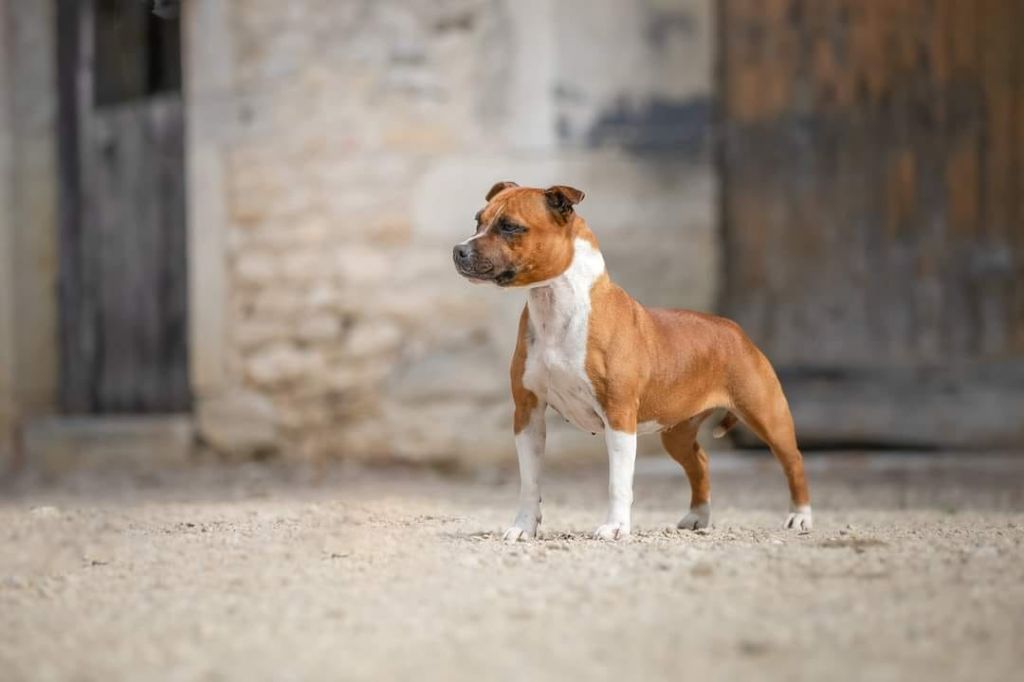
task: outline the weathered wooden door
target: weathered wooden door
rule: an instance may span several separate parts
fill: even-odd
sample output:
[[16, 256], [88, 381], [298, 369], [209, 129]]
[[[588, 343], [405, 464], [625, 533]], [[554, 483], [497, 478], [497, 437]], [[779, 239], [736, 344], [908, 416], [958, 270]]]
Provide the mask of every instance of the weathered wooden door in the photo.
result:
[[61, 398], [64, 410], [74, 413], [153, 412], [185, 410], [189, 405], [186, 333], [187, 307], [182, 97], [178, 21], [155, 18], [139, 0], [58, 0], [58, 56], [61, 201], [60, 242]]
[[854, 444], [991, 446], [1024, 444], [1024, 1], [1012, 0], [722, 0], [719, 4], [721, 123], [719, 154], [726, 271], [722, 309], [738, 320], [779, 366], [804, 444]]

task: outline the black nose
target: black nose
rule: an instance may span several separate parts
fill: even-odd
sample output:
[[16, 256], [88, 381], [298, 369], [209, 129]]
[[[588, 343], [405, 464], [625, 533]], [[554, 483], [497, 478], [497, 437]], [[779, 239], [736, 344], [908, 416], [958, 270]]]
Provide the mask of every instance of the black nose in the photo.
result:
[[459, 244], [454, 247], [453, 251], [453, 255], [456, 260], [461, 262], [466, 260], [470, 257], [471, 249], [469, 245]]

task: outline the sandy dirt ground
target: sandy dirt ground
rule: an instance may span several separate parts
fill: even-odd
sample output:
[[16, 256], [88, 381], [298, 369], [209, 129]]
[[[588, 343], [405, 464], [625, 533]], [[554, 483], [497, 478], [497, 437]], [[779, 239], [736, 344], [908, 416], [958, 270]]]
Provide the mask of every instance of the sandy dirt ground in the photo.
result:
[[684, 477], [668, 459], [643, 460], [638, 467], [633, 538], [614, 544], [588, 539], [605, 512], [604, 470], [554, 473], [546, 480], [544, 539], [508, 547], [498, 540], [514, 511], [517, 483], [513, 472], [459, 479], [411, 470], [330, 469], [324, 476], [276, 465], [208, 466], [156, 475], [80, 475], [52, 485], [23, 480], [0, 493], [0, 680], [535, 680], [552, 679], [1017, 680], [1024, 662], [1024, 456], [821, 455], [809, 459], [816, 527], [810, 534], [780, 530], [787, 502], [783, 477], [769, 456], [714, 454], [714, 528], [705, 534], [673, 529], [689, 498]]

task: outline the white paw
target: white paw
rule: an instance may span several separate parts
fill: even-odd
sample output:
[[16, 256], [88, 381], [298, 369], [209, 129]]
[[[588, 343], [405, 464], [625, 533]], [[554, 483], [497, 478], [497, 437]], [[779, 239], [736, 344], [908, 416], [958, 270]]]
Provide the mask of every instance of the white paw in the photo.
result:
[[630, 529], [628, 524], [621, 522], [605, 523], [594, 531], [593, 537], [596, 539], [612, 541], [627, 537], [630, 533]]
[[800, 506], [798, 507], [792, 507], [790, 512], [783, 526], [784, 529], [807, 530], [811, 530], [813, 526], [811, 506]]
[[519, 541], [524, 541], [532, 539], [536, 537], [536, 530], [533, 531], [521, 528], [517, 526], [509, 527], [504, 533], [502, 539], [504, 543], [513, 544]]
[[710, 527], [710, 505], [705, 503], [693, 508], [677, 523], [677, 529], [696, 530]]

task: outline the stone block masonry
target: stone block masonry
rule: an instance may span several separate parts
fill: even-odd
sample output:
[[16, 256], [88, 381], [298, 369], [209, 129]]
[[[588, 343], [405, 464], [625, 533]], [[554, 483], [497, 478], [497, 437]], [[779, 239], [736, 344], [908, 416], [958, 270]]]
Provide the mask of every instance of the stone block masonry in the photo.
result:
[[[450, 245], [468, 235], [486, 189], [499, 178], [530, 184], [570, 183], [585, 188], [589, 197], [580, 208], [602, 240], [613, 275], [646, 303], [709, 308], [717, 274], [712, 185], [705, 144], [712, 46], [709, 2], [639, 2], [352, 2], [247, 0], [222, 13], [231, 38], [221, 56], [229, 76], [217, 92], [199, 92], [193, 109], [220, 117], [202, 146], [214, 149], [222, 169], [222, 185], [198, 191], [219, 191], [225, 213], [224, 381], [198, 395], [199, 431], [216, 450], [245, 454], [275, 449], [289, 456], [314, 459], [331, 457], [490, 464], [512, 455], [507, 369], [522, 295], [466, 285], [450, 265]], [[600, 453], [594, 438], [552, 428], [553, 457]]]

